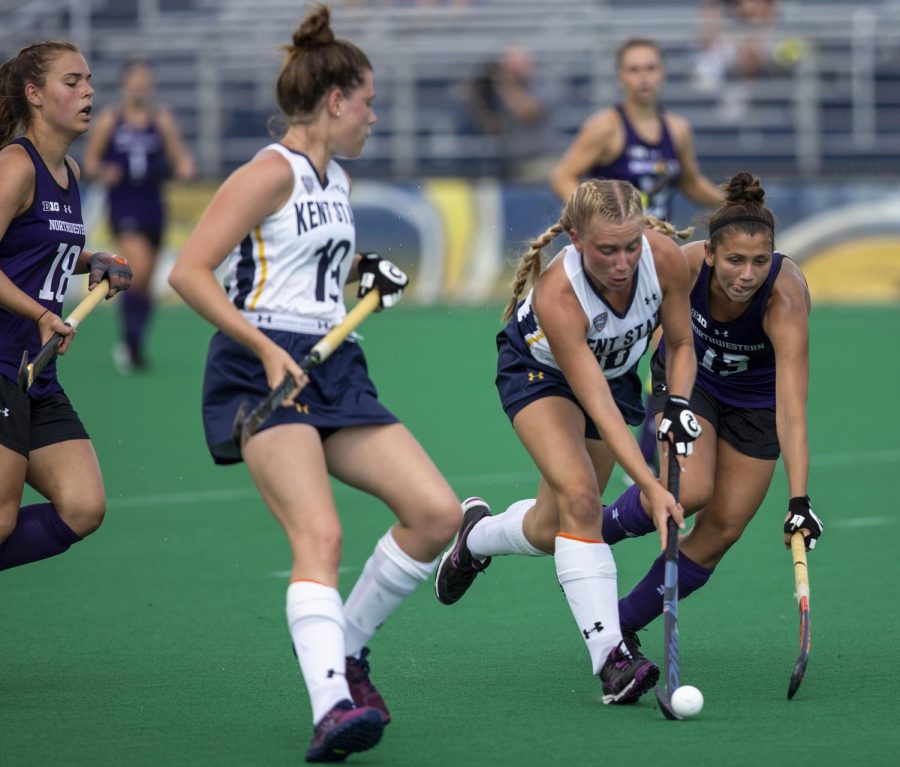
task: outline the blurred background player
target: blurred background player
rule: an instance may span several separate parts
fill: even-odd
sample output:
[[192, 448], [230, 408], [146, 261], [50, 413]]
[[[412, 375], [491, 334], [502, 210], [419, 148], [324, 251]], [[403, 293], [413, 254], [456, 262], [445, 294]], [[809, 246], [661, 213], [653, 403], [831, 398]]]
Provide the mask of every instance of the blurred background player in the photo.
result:
[[651, 40], [633, 39], [622, 44], [616, 55], [618, 82], [624, 97], [619, 104], [599, 111], [588, 119], [552, 171], [549, 185], [561, 200], [566, 201], [584, 177], [621, 179], [631, 182], [642, 194], [646, 213], [665, 221], [670, 220], [672, 195], [676, 189], [698, 205], [711, 206], [721, 202], [721, 193], [701, 172], [696, 158], [692, 128], [685, 118], [663, 109], [659, 101], [665, 75], [663, 55], [657, 43]]
[[[231, 439], [233, 417], [242, 401], [258, 402], [289, 373], [302, 386], [243, 448], [243, 458], [265, 502], [284, 529], [292, 548], [293, 562], [286, 606], [289, 629], [311, 702], [315, 730], [306, 761], [334, 761], [376, 745], [391, 714], [368, 677], [367, 642], [392, 612], [433, 570], [437, 557], [460, 525], [459, 501], [411, 433], [379, 402], [360, 347], [350, 339], [307, 376], [296, 364], [323, 334], [345, 317], [343, 290], [348, 278], [360, 276], [360, 296], [377, 287], [384, 307], [397, 303], [408, 280], [402, 270], [373, 253], [356, 255], [356, 234], [349, 200], [350, 178], [333, 157], [358, 157], [376, 119], [374, 77], [369, 59], [354, 43], [334, 37], [327, 6], [315, 6], [294, 33], [277, 82], [277, 98], [288, 124], [280, 141], [269, 145], [224, 181], [184, 247], [169, 280], [191, 306], [219, 329], [210, 343], [204, 383], [203, 413], [208, 445], [217, 464], [241, 460]], [[345, 605], [338, 590], [342, 531], [328, 475], [382, 500], [399, 520], [377, 543]], [[228, 279], [224, 292], [213, 271], [230, 255]]]
[[[699, 367], [690, 405], [702, 427], [689, 468], [681, 479], [681, 501], [687, 514], [696, 513], [692, 530], [680, 541], [679, 598], [685, 598], [705, 584], [726, 552], [739, 538], [767, 495], [779, 454], [782, 450], [790, 494], [784, 528], [785, 546], [793, 532], [803, 529], [808, 548], [814, 548], [823, 524], [812, 511], [808, 494], [809, 448], [807, 430], [807, 398], [809, 371], [808, 322], [811, 296], [798, 265], [774, 250], [775, 221], [758, 178], [741, 171], [723, 185], [725, 200], [709, 220], [709, 240], [682, 246], [691, 268], [693, 339]], [[662, 612], [663, 556], [618, 606], [626, 641], [636, 642], [636, 632]], [[655, 530], [640, 488], [632, 487], [603, 512], [603, 536], [610, 544]], [[658, 415], [667, 395], [665, 376], [671, 359], [669, 338], [666, 333], [653, 360], [654, 408]]]
[[[672, 495], [651, 474], [628, 427], [644, 418], [637, 365], [660, 321], [670, 339], [671, 361], [668, 378], [672, 393], [664, 408], [670, 424], [660, 438], [672, 441], [684, 456], [697, 432], [685, 430], [684, 424], [696, 424], [686, 405], [696, 372], [690, 332], [688, 267], [683, 254], [668, 235], [675, 233], [671, 225], [654, 222], [665, 234], [646, 229], [639, 191], [626, 181], [590, 180], [579, 185], [566, 204], [557, 223], [535, 239], [520, 260], [504, 319], [509, 322], [496, 338], [499, 351], [497, 385], [505, 412], [541, 473], [537, 498], [518, 501], [494, 518], [482, 498], [469, 498], [463, 505], [463, 521], [453, 547], [443, 555], [435, 580], [437, 599], [447, 605], [458, 601], [495, 554], [553, 555], [560, 584], [588, 648], [593, 673], [601, 678], [604, 703], [632, 703], [656, 684], [660, 670], [653, 664], [622, 649], [617, 608], [616, 565], [601, 532], [601, 494], [617, 461], [647, 495], [664, 544], [668, 516], [682, 524], [682, 512]], [[563, 232], [572, 240], [542, 272], [541, 250]], [[533, 286], [522, 303], [519, 298], [529, 278]]]
[[106, 187], [110, 227], [115, 238], [117, 250], [127, 258], [135, 273], [133, 286], [120, 303], [121, 317], [121, 341], [114, 347], [113, 356], [117, 369], [124, 373], [146, 369], [146, 337], [153, 306], [152, 283], [166, 224], [166, 214], [163, 194], [165, 181], [170, 173], [180, 180], [192, 179], [196, 171], [194, 159], [182, 140], [175, 119], [167, 108], [156, 103], [153, 71], [147, 61], [135, 60], [125, 64], [120, 76], [120, 103], [102, 110], [89, 136], [84, 158], [85, 173], [88, 178], [100, 180]]
[[[560, 199], [566, 200], [583, 177], [623, 179], [630, 182], [641, 191], [646, 213], [665, 221], [671, 220], [671, 199], [676, 189], [692, 201], [703, 206], [717, 205], [722, 199], [719, 190], [701, 173], [694, 149], [693, 131], [686, 118], [661, 108], [659, 100], [665, 77], [663, 54], [655, 41], [644, 39], [631, 39], [622, 44], [616, 54], [618, 82], [624, 97], [619, 104], [599, 111], [587, 120], [551, 173], [550, 186]], [[648, 415], [641, 430], [640, 443], [642, 453], [649, 464], [657, 470], [656, 435], [647, 395]]]
[[[64, 336], [59, 352], [65, 353], [75, 332], [59, 319], [72, 275], [88, 272], [91, 289], [105, 277], [111, 282], [108, 297], [129, 287], [132, 272], [124, 260], [107, 253], [91, 254], [84, 250], [85, 237], [78, 183], [79, 167], [67, 153], [71, 144], [89, 128], [94, 91], [89, 67], [76, 46], [63, 40], [30, 44], [0, 66], [0, 244], [0, 550], [0, 571], [60, 554], [99, 527], [104, 516], [106, 500], [100, 468], [88, 434], [58, 380], [55, 361], [49, 363], [25, 395], [18, 388], [18, 369], [25, 349], [31, 359], [56, 332]], [[46, 498], [47, 502], [20, 507], [25, 482]]]

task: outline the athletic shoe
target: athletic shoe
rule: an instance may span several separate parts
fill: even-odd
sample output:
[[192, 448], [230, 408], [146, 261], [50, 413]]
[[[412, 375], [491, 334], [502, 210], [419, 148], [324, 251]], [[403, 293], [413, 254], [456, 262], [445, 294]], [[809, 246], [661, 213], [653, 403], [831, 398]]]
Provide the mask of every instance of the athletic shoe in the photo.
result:
[[368, 750], [378, 743], [382, 735], [384, 724], [380, 712], [372, 708], [366, 707], [357, 708], [350, 700], [343, 699], [331, 708], [314, 728], [314, 736], [305, 757], [307, 762], [343, 762], [349, 754]]
[[131, 348], [125, 341], [121, 341], [113, 346], [112, 352], [112, 356], [115, 368], [122, 375], [130, 375], [137, 372], [143, 372], [149, 369], [149, 365], [141, 350]]
[[625, 647], [627, 651], [631, 656], [633, 660], [648, 660], [641, 650], [641, 643], [636, 629], [626, 626], [621, 626], [621, 630]]
[[457, 602], [468, 590], [478, 573], [483, 572], [491, 562], [491, 557], [476, 559], [467, 548], [467, 538], [475, 524], [482, 519], [491, 515], [490, 508], [481, 497], [470, 497], [462, 503], [463, 516], [461, 525], [452, 546], [442, 557], [435, 576], [435, 591], [438, 601], [447, 605]]
[[373, 708], [379, 711], [386, 726], [391, 720], [391, 715], [382, 697], [369, 678], [370, 667], [367, 658], [370, 652], [369, 647], [365, 647], [361, 650], [359, 659], [351, 656], [346, 657], [345, 675], [354, 703], [359, 707], [366, 707]]
[[655, 686], [659, 677], [659, 668], [652, 662], [642, 656], [634, 658], [621, 648], [626, 647], [624, 640], [617, 647], [613, 648], [599, 674], [603, 689], [603, 704], [633, 704], [646, 692]]

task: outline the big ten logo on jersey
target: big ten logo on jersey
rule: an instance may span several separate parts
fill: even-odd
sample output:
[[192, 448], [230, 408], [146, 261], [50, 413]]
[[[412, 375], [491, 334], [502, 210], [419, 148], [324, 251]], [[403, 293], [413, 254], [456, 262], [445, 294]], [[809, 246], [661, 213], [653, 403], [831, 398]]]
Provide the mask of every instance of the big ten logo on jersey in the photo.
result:
[[704, 328], [708, 327], [707, 321], [696, 309], [692, 307], [691, 310], [692, 317], [695, 321], [699, 325]]
[[353, 225], [354, 221], [352, 210], [348, 204], [338, 200], [315, 200], [305, 199], [294, 203], [297, 222], [297, 233], [302, 234], [323, 225], [337, 223]]
[[45, 212], [53, 212], [57, 213], [62, 212], [65, 214], [71, 215], [73, 211], [71, 206], [67, 204], [60, 205], [57, 201], [42, 201], [42, 210]]

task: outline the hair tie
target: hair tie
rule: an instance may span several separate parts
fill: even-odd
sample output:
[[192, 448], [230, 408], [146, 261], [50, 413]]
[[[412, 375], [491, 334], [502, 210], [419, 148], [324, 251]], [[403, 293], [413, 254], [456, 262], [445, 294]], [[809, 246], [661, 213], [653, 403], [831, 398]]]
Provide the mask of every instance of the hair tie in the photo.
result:
[[722, 228], [733, 223], [742, 222], [754, 222], [764, 224], [774, 231], [774, 227], [771, 222], [759, 216], [751, 214], [741, 214], [733, 216], [727, 217], [720, 221], [716, 222], [709, 227], [709, 237]]

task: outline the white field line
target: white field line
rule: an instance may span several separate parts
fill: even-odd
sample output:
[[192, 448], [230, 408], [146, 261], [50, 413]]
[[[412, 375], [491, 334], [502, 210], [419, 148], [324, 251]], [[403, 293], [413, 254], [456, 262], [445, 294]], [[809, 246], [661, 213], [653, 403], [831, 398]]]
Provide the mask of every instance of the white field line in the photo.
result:
[[[254, 487], [243, 487], [151, 494], [134, 496], [108, 497], [108, 508], [115, 509], [198, 504], [211, 502], [249, 500], [258, 498], [258, 493]], [[856, 466], [868, 464], [887, 464], [896, 463], [900, 469], [900, 450], [881, 450], [875, 451], [830, 453], [811, 456], [811, 468], [816, 469], [840, 466]], [[452, 485], [481, 485], [485, 486], [512, 485], [523, 483], [537, 483], [537, 470], [528, 471], [473, 474], [447, 477]], [[336, 495], [347, 490], [339, 484], [335, 489]]]

